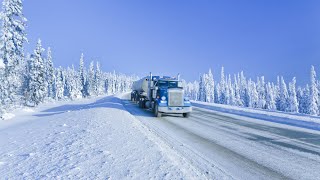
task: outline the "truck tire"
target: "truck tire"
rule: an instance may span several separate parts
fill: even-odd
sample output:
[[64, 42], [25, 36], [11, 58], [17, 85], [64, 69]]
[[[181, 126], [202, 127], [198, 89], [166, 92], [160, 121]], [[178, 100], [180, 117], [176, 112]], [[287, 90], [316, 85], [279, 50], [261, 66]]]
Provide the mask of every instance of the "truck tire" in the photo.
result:
[[188, 118], [190, 115], [190, 113], [183, 113], [183, 117], [186, 118]]
[[139, 107], [145, 109], [146, 108], [145, 104], [146, 100], [144, 99], [140, 99], [139, 102]]
[[156, 117], [161, 117], [162, 115], [158, 110], [158, 105], [156, 104], [154, 109], [154, 113]]
[[143, 108], [142, 103], [144, 102], [140, 99], [139, 98], [138, 105], [139, 103], [139, 108]]

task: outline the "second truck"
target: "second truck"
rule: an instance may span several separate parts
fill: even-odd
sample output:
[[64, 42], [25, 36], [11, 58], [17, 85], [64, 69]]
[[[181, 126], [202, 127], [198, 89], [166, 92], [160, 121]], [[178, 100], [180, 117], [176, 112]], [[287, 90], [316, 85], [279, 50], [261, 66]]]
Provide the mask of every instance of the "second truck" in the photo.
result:
[[164, 114], [181, 114], [185, 117], [189, 117], [192, 110], [192, 107], [189, 98], [185, 97], [183, 88], [182, 83], [178, 78], [166, 76], [153, 76], [150, 72], [150, 75], [143, 78], [133, 83], [132, 88], [131, 96], [131, 100], [138, 103], [140, 108], [146, 108], [151, 109], [154, 113], [156, 117], [160, 117]]

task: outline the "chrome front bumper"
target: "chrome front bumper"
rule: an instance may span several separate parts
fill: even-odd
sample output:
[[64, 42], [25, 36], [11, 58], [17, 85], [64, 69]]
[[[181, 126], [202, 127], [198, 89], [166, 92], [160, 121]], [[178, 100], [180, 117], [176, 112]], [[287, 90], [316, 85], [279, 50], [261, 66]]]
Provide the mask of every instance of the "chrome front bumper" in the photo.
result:
[[170, 113], [174, 114], [187, 113], [192, 112], [192, 107], [158, 107], [158, 111], [162, 113], [166, 113], [170, 114]]

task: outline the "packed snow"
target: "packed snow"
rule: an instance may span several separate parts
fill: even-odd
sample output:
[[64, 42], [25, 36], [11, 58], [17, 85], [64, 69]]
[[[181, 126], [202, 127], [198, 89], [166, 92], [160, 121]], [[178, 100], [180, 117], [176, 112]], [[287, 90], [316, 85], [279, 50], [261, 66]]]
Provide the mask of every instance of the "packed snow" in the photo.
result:
[[180, 115], [165, 115], [160, 118], [155, 118], [152, 112], [139, 109], [137, 105], [128, 100], [124, 100], [126, 109], [157, 135], [161, 137], [183, 156], [198, 167], [199, 170], [209, 179], [315, 179], [320, 177], [319, 167], [320, 169], [320, 131], [298, 127], [290, 125], [276, 123], [246, 116], [247, 112], [240, 115], [229, 113], [227, 108], [224, 112], [209, 109], [210, 105], [206, 105], [200, 108], [195, 106], [189, 118], [184, 118]]
[[3, 68], [5, 68], [5, 66], [1, 58], [0, 63], [0, 69]]
[[0, 126], [0, 176], [5, 179], [41, 179], [45, 178], [98, 179], [200, 179], [203, 177], [197, 172], [197, 170], [182, 158], [175, 154], [171, 147], [165, 144], [157, 137], [151, 133], [136, 119], [124, 109], [120, 99], [110, 96], [102, 98], [98, 98], [70, 103], [63, 103], [40, 106], [33, 112], [22, 112], [10, 121], [18, 123], [4, 124], [8, 121], [1, 121]]

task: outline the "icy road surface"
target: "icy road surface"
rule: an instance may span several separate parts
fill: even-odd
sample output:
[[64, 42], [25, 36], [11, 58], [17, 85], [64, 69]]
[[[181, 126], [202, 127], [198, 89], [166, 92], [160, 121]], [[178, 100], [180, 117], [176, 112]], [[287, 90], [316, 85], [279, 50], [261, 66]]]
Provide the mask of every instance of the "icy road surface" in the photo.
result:
[[106, 97], [100, 99], [86, 100], [70, 104], [53, 105], [53, 107], [36, 109], [34, 113], [23, 113], [10, 120], [0, 122], [0, 179], [113, 179], [117, 180], [122, 179], [201, 179], [205, 178], [199, 171], [192, 166], [183, 158], [142, 125], [141, 122], [136, 119], [124, 109], [120, 99], [113, 97]]
[[199, 108], [195, 108], [189, 119], [181, 116], [169, 115], [156, 119], [150, 111], [140, 109], [133, 103], [127, 100], [123, 100], [125, 108], [154, 133], [160, 137], [202, 172], [209, 179], [316, 179], [320, 179], [320, 132], [269, 122], [253, 119], [246, 117], [207, 110]]

